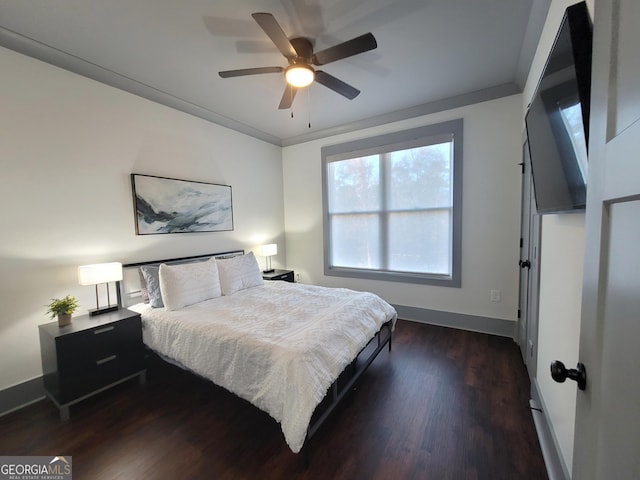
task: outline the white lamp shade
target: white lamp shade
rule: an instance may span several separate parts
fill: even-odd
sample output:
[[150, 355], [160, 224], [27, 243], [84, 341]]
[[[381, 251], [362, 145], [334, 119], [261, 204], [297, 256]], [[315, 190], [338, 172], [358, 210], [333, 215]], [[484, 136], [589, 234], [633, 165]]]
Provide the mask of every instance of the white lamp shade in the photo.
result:
[[291, 85], [298, 88], [305, 87], [309, 85], [313, 82], [315, 76], [314, 71], [312, 68], [306, 65], [292, 65], [286, 69], [285, 74], [286, 81]]
[[106, 263], [78, 266], [78, 281], [80, 285], [93, 285], [122, 280], [123, 276], [122, 269], [122, 264], [118, 262], [114, 262], [110, 263]]
[[265, 257], [272, 256], [277, 254], [277, 244], [267, 244], [259, 247], [259, 255]]

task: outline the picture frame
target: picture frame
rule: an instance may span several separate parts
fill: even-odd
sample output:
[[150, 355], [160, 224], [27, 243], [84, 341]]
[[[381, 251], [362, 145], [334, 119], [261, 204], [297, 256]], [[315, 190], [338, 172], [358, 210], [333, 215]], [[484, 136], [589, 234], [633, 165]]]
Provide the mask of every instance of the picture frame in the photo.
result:
[[233, 230], [232, 186], [140, 174], [131, 174], [131, 181], [136, 235], [229, 231]]

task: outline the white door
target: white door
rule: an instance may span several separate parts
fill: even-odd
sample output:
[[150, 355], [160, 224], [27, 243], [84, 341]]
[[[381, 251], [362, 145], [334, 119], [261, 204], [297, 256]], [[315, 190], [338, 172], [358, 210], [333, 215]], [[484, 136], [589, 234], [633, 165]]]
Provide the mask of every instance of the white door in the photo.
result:
[[[528, 148], [528, 144], [526, 141], [523, 147], [522, 170], [521, 207], [520, 257], [519, 262], [520, 271], [519, 278], [518, 341], [523, 359], [526, 365], [528, 360], [527, 335], [528, 322], [529, 284], [530, 256], [529, 252], [530, 238], [530, 222], [532, 199], [531, 191], [532, 189], [531, 172]], [[528, 371], [531, 377], [535, 377], [535, 372]]]
[[577, 393], [577, 401], [573, 471], [573, 479], [640, 479], [640, 314], [640, 28], [640, 0], [595, 0], [591, 126], [590, 141], [583, 302], [580, 338], [580, 361], [585, 364], [587, 373], [587, 389]]
[[525, 142], [523, 149], [522, 178], [521, 223], [520, 258], [519, 262], [520, 270], [519, 311], [519, 325], [518, 340], [522, 356], [527, 368], [530, 377], [535, 379], [537, 372], [537, 356], [538, 322], [537, 308], [538, 304], [539, 274], [539, 259], [537, 254], [540, 242], [540, 218], [537, 214], [531, 174], [531, 168], [528, 142]]

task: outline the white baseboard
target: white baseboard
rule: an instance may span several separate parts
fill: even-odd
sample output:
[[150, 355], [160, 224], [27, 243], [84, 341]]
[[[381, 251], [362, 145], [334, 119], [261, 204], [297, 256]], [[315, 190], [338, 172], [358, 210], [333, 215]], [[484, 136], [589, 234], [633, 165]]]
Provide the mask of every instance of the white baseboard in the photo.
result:
[[532, 411], [533, 418], [546, 467], [549, 480], [570, 480], [571, 478], [566, 465], [561, 455], [557, 440], [551, 429], [551, 423], [546, 411], [545, 405], [539, 393], [537, 382], [534, 377], [531, 381], [531, 397], [530, 404]]
[[42, 377], [37, 377], [13, 386], [0, 391], [0, 416], [5, 415], [21, 408], [25, 407], [30, 404], [45, 398], [44, 387]]
[[516, 331], [517, 322], [506, 320], [487, 317], [463, 314], [407, 306], [399, 305], [393, 305], [398, 314], [398, 318], [424, 323], [448, 327], [513, 338]]

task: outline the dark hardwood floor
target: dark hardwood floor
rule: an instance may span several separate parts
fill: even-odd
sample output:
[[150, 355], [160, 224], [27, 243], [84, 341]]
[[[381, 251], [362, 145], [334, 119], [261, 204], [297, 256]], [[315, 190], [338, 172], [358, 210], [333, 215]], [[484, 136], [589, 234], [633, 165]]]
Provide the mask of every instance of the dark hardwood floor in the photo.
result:
[[398, 321], [392, 351], [382, 351], [356, 389], [310, 442], [310, 465], [305, 470], [301, 455], [294, 455], [286, 445], [278, 425], [268, 415], [213, 384], [156, 359], [150, 359], [147, 385], [141, 386], [134, 380], [71, 407], [71, 421], [61, 423], [53, 403], [44, 400], [0, 418], [0, 455], [72, 455], [74, 479], [432, 479], [547, 479], [546, 472], [528, 404], [530, 385], [516, 344], [510, 339], [404, 321]]

